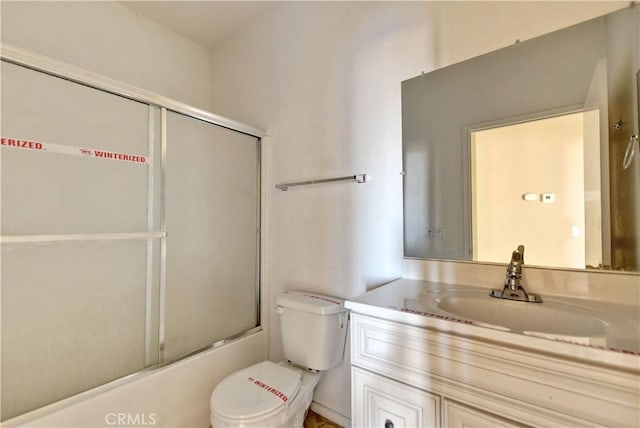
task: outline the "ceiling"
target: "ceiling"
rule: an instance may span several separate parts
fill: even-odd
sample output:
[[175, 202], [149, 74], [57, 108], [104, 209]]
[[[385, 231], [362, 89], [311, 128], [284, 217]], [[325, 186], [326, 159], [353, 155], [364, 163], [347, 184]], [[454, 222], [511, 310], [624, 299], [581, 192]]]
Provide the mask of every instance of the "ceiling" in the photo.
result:
[[213, 48], [225, 38], [247, 26], [253, 20], [266, 13], [279, 2], [265, 1], [120, 1], [122, 5], [199, 44], [209, 49]]

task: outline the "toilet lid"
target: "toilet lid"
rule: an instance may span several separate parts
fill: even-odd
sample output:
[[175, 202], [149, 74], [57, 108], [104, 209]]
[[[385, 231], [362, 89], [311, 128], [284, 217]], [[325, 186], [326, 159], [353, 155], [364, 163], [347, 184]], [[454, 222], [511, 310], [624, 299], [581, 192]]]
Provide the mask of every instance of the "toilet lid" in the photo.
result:
[[267, 413], [271, 413], [283, 407], [288, 401], [293, 399], [301, 383], [301, 374], [297, 371], [279, 365], [269, 361], [265, 361], [236, 372], [224, 379], [214, 390], [211, 397], [211, 403], [217, 413], [228, 418], [254, 418]]

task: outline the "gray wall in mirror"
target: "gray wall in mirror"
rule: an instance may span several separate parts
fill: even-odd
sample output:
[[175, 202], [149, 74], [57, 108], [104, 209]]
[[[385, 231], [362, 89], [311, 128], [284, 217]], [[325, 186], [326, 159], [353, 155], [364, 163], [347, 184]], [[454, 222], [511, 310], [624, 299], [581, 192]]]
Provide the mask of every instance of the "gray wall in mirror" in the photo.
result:
[[[622, 171], [622, 159], [627, 141], [638, 129], [636, 74], [640, 66], [639, 38], [640, 8], [632, 7], [425, 74], [402, 82], [402, 117], [404, 185], [404, 257], [452, 260], [478, 260], [473, 254], [473, 235], [471, 217], [469, 131], [506, 123], [515, 123], [540, 117], [600, 108], [602, 229], [603, 260], [597, 268], [638, 271], [640, 264], [638, 247], [640, 170], [640, 159], [630, 169]], [[594, 82], [604, 65], [606, 90], [594, 93]], [[496, 206], [495, 215], [501, 217], [518, 216], [518, 212], [503, 212]], [[513, 249], [518, 243], [517, 230], [504, 230], [504, 236], [514, 236]], [[618, 131], [608, 125], [622, 121], [623, 129]], [[504, 262], [508, 262], [511, 253], [504, 253]], [[549, 263], [553, 267], [568, 267]], [[525, 157], [518, 162], [527, 163]]]

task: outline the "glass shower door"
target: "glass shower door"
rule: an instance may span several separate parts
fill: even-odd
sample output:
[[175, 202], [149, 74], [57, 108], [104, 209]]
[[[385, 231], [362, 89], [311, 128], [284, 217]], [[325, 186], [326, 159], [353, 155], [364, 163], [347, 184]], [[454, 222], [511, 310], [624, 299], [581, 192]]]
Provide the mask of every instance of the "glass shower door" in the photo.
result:
[[[2, 57], [2, 131], [0, 148], [1, 282], [1, 408], [2, 422], [80, 393], [119, 380], [144, 369], [183, 357], [223, 341], [259, 330], [260, 217], [260, 139], [219, 125], [220, 118], [157, 96], [140, 95], [141, 102], [109, 81], [106, 86], [83, 84], [80, 77], [59, 78], [68, 70], [48, 73], [13, 63]], [[161, 102], [187, 113], [169, 111]]]
[[157, 274], [157, 264], [148, 263], [149, 252], [158, 252], [159, 245], [148, 244], [146, 239], [125, 239], [129, 236], [148, 233], [149, 147], [149, 106], [18, 66], [2, 62], [2, 144], [1, 157], [2, 273], [1, 364], [2, 386], [2, 418], [6, 419], [141, 370], [148, 362], [147, 338], [151, 327], [146, 313], [149, 279]]
[[164, 358], [170, 360], [256, 327], [259, 322], [258, 302], [259, 242], [259, 147], [257, 138], [169, 111], [167, 117], [167, 192], [166, 196], [167, 216], [166, 280]]

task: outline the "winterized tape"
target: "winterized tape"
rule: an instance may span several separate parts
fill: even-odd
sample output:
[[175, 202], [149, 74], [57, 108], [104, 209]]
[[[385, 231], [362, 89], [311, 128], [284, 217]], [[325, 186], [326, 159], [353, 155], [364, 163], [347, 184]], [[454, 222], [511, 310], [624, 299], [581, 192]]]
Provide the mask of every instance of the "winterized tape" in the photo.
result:
[[108, 160], [121, 161], [148, 165], [149, 161], [147, 156], [103, 150], [93, 149], [35, 141], [16, 138], [2, 137], [0, 140], [0, 146], [4, 148], [6, 147], [27, 150], [78, 156]]

